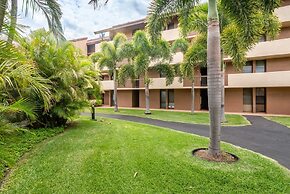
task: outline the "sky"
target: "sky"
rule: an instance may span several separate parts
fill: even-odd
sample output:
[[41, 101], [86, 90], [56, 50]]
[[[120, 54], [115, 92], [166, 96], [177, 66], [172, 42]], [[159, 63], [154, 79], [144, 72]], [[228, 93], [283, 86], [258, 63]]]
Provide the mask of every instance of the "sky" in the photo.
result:
[[[106, 28], [112, 27], [114, 25], [125, 23], [130, 21], [145, 18], [150, 1], [151, 0], [110, 0], [106, 6], [99, 9], [94, 10], [93, 6], [88, 4], [89, 0], [59, 0], [62, 10], [63, 14], [62, 18], [62, 22], [64, 30], [64, 34], [67, 39], [73, 39], [85, 37], [93, 38], [96, 37], [93, 32], [99, 30]], [[25, 18], [23, 13], [19, 13], [18, 19], [18, 23], [31, 27], [27, 30], [27, 33], [36, 29], [45, 27], [47, 29], [47, 23], [45, 18], [41, 12], [36, 12], [33, 17], [30, 15]]]

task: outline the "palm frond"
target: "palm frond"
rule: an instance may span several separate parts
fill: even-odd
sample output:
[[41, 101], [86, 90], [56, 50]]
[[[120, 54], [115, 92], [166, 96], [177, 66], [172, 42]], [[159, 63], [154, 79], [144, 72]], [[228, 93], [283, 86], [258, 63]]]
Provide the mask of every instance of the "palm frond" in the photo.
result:
[[180, 38], [180, 39], [175, 40], [172, 45], [171, 48], [171, 52], [175, 53], [179, 51], [182, 51], [180, 52], [185, 53], [187, 50], [189, 46], [189, 42], [184, 38]]
[[118, 80], [121, 85], [123, 85], [127, 82], [126, 81], [128, 78], [132, 80], [136, 79], [135, 70], [133, 65], [131, 64], [125, 64], [127, 65], [122, 65], [122, 66], [119, 71], [118, 74]]
[[0, 104], [0, 113], [3, 114], [7, 114], [23, 112], [24, 113], [31, 119], [33, 120], [36, 119], [36, 115], [37, 107], [27, 99], [21, 99], [17, 101], [10, 105], [6, 106]]
[[[148, 13], [149, 17], [147, 19], [147, 27], [146, 25], [149, 34], [152, 39], [155, 40], [161, 37], [161, 32], [164, 28], [171, 17], [176, 14], [180, 14], [181, 9], [183, 13], [189, 13], [189, 11], [200, 1], [196, 0], [153, 0], [150, 4]], [[182, 14], [185, 15], [187, 14]]]
[[118, 33], [114, 36], [113, 41], [114, 47], [117, 49], [123, 45], [121, 44], [124, 44], [127, 40], [127, 38], [125, 34], [121, 33]]
[[102, 7], [104, 5], [105, 5], [110, 1], [108, 0], [90, 0], [89, 3], [90, 4], [94, 6], [94, 10], [95, 9]]
[[173, 83], [175, 75], [175, 71], [174, 66], [171, 65], [167, 63], [160, 63], [154, 66], [154, 70], [165, 75], [166, 81], [166, 86], [171, 85]]
[[57, 38], [61, 40], [65, 40], [64, 36], [63, 35], [63, 30], [61, 22], [62, 13], [60, 5], [57, 0], [24, 0], [23, 4], [23, 8], [26, 16], [27, 16], [31, 8], [32, 14], [33, 16], [35, 12], [42, 11], [46, 18], [48, 23], [49, 28]]

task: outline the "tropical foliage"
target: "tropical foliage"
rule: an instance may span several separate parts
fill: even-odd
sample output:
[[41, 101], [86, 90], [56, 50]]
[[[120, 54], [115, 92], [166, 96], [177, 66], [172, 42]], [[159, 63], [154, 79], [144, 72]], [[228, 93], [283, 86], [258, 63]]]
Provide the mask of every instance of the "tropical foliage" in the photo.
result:
[[[41, 109], [37, 112], [38, 116], [35, 126], [40, 126], [51, 127], [63, 125], [71, 118], [77, 114], [79, 110], [85, 106], [89, 105], [89, 99], [95, 99], [99, 97], [100, 90], [98, 81], [99, 73], [95, 69], [91, 61], [82, 56], [79, 50], [77, 50], [70, 42], [57, 43], [57, 41], [51, 33], [43, 30], [38, 30], [31, 34], [29, 38], [25, 39], [22, 44], [25, 49], [26, 55], [30, 57], [34, 61], [42, 76], [46, 79], [48, 79], [51, 87], [50, 91], [51, 93], [51, 106], [46, 110], [41, 99], [37, 98], [32, 101]], [[33, 98], [33, 95], [28, 97]]]
[[149, 76], [149, 70], [154, 69], [158, 72], [163, 74], [166, 78], [166, 84], [168, 85], [173, 82], [174, 74], [174, 68], [169, 65], [171, 58], [170, 46], [168, 42], [164, 40], [160, 39], [153, 44], [148, 37], [145, 31], [140, 30], [134, 33], [132, 44], [127, 44], [125, 50], [128, 54], [126, 55], [128, 60], [129, 64], [122, 67], [120, 72], [120, 80], [124, 80], [128, 77], [132, 79], [135, 77], [137, 77], [144, 81], [143, 82], [145, 87], [145, 91], [146, 109], [145, 114], [151, 114], [150, 109], [149, 88], [152, 81]]
[[[275, 8], [279, 6], [279, 0], [269, 2], [264, 0], [258, 1], [242, 1], [223, 0], [219, 1], [213, 0], [209, 0], [208, 4], [200, 5], [198, 0], [177, 0], [173, 1], [165, 0], [155, 0], [150, 3], [148, 23], [147, 26], [152, 39], [154, 40], [161, 36], [161, 32], [173, 15], [178, 14], [182, 34], [185, 35], [193, 30], [198, 32], [207, 33], [207, 50], [208, 82], [209, 106], [211, 122], [211, 140], [209, 148], [209, 154], [214, 157], [220, 156], [220, 145], [221, 97], [222, 93], [220, 89], [222, 84], [221, 79], [221, 62], [222, 56], [221, 49], [232, 57], [233, 63], [240, 67], [245, 64], [246, 58], [246, 51], [258, 42], [259, 38], [264, 34], [272, 37], [278, 32], [279, 26], [278, 18], [273, 13]], [[220, 36], [221, 31], [224, 35]]]
[[39, 30], [34, 32], [27, 38], [23, 39], [19, 37], [17, 47], [4, 41], [0, 41], [1, 52], [0, 53], [0, 104], [1, 130], [17, 129], [17, 126], [50, 127], [63, 125], [71, 118], [76, 115], [80, 109], [89, 104], [89, 99], [95, 100], [99, 100], [100, 94], [98, 79], [99, 75], [90, 60], [82, 56], [79, 51], [71, 43], [65, 42], [58, 42], [51, 33], [44, 30]]
[[[57, 0], [22, 0], [22, 10], [25, 16], [29, 16], [34, 14], [36, 12], [42, 12], [46, 18], [49, 28], [55, 36], [59, 39], [64, 39], [62, 26], [60, 21], [62, 14], [61, 10], [60, 5]], [[0, 32], [8, 36], [8, 41], [11, 42], [14, 40], [15, 33], [17, 29], [17, 18], [19, 10], [18, 4], [18, 0], [0, 0]]]
[[118, 65], [126, 56], [124, 56], [124, 52], [122, 50], [122, 45], [126, 43], [127, 39], [127, 38], [124, 34], [120, 33], [117, 33], [112, 42], [108, 42], [106, 41], [101, 43], [101, 50], [91, 56], [93, 62], [96, 63], [99, 69], [104, 70], [106, 67], [109, 71], [109, 75], [113, 75], [114, 85], [114, 92], [113, 96], [115, 111], [118, 112], [117, 93], [118, 77], [117, 73]]

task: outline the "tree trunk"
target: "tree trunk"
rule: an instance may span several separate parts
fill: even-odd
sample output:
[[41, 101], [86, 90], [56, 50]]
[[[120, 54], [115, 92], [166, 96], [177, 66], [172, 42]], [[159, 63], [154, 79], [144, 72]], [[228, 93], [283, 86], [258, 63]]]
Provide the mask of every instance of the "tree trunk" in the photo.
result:
[[5, 13], [7, 5], [7, 1], [9, 0], [0, 0], [0, 32], [2, 32], [3, 25], [4, 23]]
[[224, 122], [226, 122], [225, 111], [225, 83], [224, 78], [225, 80], [224, 74], [225, 76], [225, 71], [223, 59], [222, 60], [222, 64], [221, 79], [221, 120], [222, 124]]
[[195, 97], [194, 84], [194, 80], [192, 80], [191, 96], [192, 97], [191, 102], [191, 113], [193, 114], [195, 110]]
[[207, 54], [208, 76], [208, 99], [210, 119], [210, 141], [209, 150], [208, 154], [213, 157], [216, 157], [220, 155], [220, 144], [221, 116], [220, 118], [221, 112], [221, 77], [220, 73], [221, 67], [220, 68], [221, 58], [220, 35], [219, 21], [218, 17], [217, 4], [216, 0], [209, 0], [208, 19], [208, 26], [207, 49]]
[[114, 92], [113, 96], [114, 106], [114, 112], [118, 112], [118, 108], [117, 95], [117, 72], [115, 68], [113, 73], [114, 87]]
[[148, 76], [146, 71], [144, 80], [145, 86], [145, 95], [146, 107], [145, 114], [151, 114], [150, 107], [150, 102], [149, 91], [149, 87], [150, 81], [148, 77]]
[[145, 91], [146, 103], [146, 107], [145, 114], [151, 114], [150, 108], [150, 104], [149, 89], [149, 83], [148, 83], [146, 84], [145, 85]]
[[16, 31], [17, 17], [17, 0], [12, 0], [11, 3], [11, 9], [10, 13], [11, 17], [11, 21], [8, 37], [8, 44], [11, 44], [13, 42]]

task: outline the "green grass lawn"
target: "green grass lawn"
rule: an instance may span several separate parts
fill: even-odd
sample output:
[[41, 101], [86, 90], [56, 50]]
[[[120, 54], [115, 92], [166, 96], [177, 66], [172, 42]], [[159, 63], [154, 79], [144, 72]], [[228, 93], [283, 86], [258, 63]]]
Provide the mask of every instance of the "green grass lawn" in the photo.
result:
[[30, 150], [33, 146], [39, 142], [40, 142], [49, 137], [55, 136], [57, 134], [61, 133], [65, 129], [61, 128], [56, 128], [52, 129], [40, 129], [21, 131], [14, 131], [7, 133], [3, 133], [5, 132], [1, 131], [0, 136], [0, 162], [1, 160], [0, 167], [1, 172], [0, 176], [0, 180], [2, 179], [8, 169], [12, 168], [22, 155], [26, 152]]
[[[120, 114], [129, 115], [148, 118], [157, 119], [167, 121], [172, 121], [185, 123], [202, 124], [209, 124], [209, 114], [207, 113], [196, 113], [192, 114], [189, 112], [163, 111], [165, 110], [151, 110], [152, 114], [150, 115], [146, 115], [144, 114], [144, 110], [138, 109], [119, 109], [119, 112], [114, 112], [113, 108], [96, 108], [96, 112], [98, 113], [115, 114]], [[236, 115], [228, 114], [226, 116], [227, 122], [222, 125], [227, 126], [241, 126], [248, 125], [250, 124], [248, 120], [244, 117], [240, 115]]]
[[255, 153], [223, 143], [221, 148], [237, 155], [241, 158], [237, 163], [230, 164], [209, 162], [193, 157], [190, 152], [196, 148], [208, 146], [208, 139], [194, 135], [178, 132], [168, 129], [142, 124], [110, 119], [105, 119], [97, 122], [84, 119], [79, 120], [79, 124], [62, 134], [40, 144], [23, 160], [13, 172], [2, 189], [2, 193], [134, 193], [290, 193], [290, 172], [273, 161]]
[[283, 117], [274, 116], [270, 117], [265, 117], [270, 120], [281, 124], [285, 126], [290, 128], [290, 117]]

